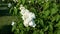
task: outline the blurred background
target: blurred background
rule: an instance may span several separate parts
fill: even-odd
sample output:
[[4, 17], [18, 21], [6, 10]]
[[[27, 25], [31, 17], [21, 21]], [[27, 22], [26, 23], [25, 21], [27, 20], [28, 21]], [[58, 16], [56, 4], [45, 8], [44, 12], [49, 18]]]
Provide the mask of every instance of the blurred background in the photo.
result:
[[15, 17], [17, 16], [13, 16], [9, 13], [9, 9], [10, 9], [12, 4], [10, 3], [13, 1], [9, 0], [0, 0], [0, 34], [13, 34], [11, 31], [12, 28], [11, 23], [14, 19], [15, 20], [17, 19]]

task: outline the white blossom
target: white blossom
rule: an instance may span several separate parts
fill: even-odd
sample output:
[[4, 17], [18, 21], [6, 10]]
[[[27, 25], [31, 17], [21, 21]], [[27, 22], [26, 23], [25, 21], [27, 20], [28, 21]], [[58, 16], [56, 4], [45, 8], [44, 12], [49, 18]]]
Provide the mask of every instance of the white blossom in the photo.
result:
[[9, 9], [12, 5], [11, 3], [8, 3], [8, 4]]
[[33, 27], [37, 26], [36, 25], [33, 20], [30, 22], [29, 21], [29, 26]]
[[22, 10], [26, 8], [24, 7], [23, 7], [22, 3], [20, 6], [20, 10]]
[[24, 21], [24, 23], [23, 23], [25, 27], [32, 26], [30, 27], [35, 27], [36, 25], [33, 19], [35, 19], [35, 14], [31, 12], [27, 9], [24, 7], [22, 6], [24, 5], [20, 5], [20, 8], [21, 12], [20, 13], [22, 14], [22, 18]]
[[24, 23], [23, 23], [25, 27], [28, 27], [29, 26], [27, 21], [25, 20], [24, 19]]
[[15, 23], [13, 20], [11, 25], [13, 26]]
[[34, 13], [31, 12], [29, 15], [30, 18], [35, 19], [36, 18]]

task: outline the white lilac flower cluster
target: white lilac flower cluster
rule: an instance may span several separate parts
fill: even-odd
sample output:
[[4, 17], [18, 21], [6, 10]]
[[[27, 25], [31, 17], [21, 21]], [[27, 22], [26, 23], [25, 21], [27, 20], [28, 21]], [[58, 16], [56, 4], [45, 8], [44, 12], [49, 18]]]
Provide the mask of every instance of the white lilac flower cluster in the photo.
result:
[[22, 14], [22, 18], [24, 21], [24, 23], [23, 23], [25, 27], [31, 26], [29, 27], [35, 27], [36, 25], [33, 19], [35, 19], [35, 14], [31, 12], [29, 12], [29, 10], [24, 7], [22, 6], [24, 5], [20, 5], [20, 8], [21, 12], [20, 13]]

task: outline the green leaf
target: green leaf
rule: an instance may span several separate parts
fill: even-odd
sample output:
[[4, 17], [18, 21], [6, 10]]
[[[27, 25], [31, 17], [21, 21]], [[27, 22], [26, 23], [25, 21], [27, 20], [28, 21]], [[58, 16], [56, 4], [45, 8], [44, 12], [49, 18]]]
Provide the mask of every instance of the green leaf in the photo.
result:
[[36, 9], [33, 7], [31, 7], [30, 10], [31, 11], [35, 13], [36, 13]]
[[57, 19], [56, 18], [52, 16], [51, 21], [52, 22], [53, 22]]
[[30, 27], [28, 27], [27, 30], [28, 32], [30, 29]]
[[9, 12], [10, 13], [12, 13], [13, 7], [12, 7]]
[[57, 13], [57, 9], [53, 8], [51, 10], [51, 15], [56, 14]]
[[44, 3], [43, 8], [43, 10], [45, 10], [49, 8], [49, 4], [51, 3], [48, 2], [46, 3]]
[[35, 32], [34, 30], [33, 34], [37, 34], [36, 30]]
[[51, 9], [50, 12], [51, 10], [51, 15], [56, 14], [58, 10], [57, 5], [55, 4], [53, 4], [53, 8], [51, 8]]
[[22, 0], [22, 4], [25, 4], [25, 1], [27, 0]]
[[43, 17], [46, 18], [50, 13], [50, 11], [48, 9], [47, 11], [43, 11], [43, 15], [44, 13]]
[[44, 34], [43, 30], [40, 30], [40, 34]]
[[48, 29], [48, 25], [46, 28], [44, 25], [44, 31], [47, 31]]
[[24, 31], [21, 31], [20, 34], [24, 34]]
[[13, 14], [16, 15], [17, 15], [17, 9], [18, 8], [14, 7], [14, 11]]
[[39, 20], [41, 21], [39, 21], [41, 26], [44, 26], [44, 23], [42, 19]]
[[34, 4], [34, 1], [36, 0], [31, 0], [32, 4]]
[[13, 26], [12, 29], [13, 32], [16, 28], [16, 26]]
[[54, 34], [60, 34], [60, 29], [58, 29], [54, 31]]
[[53, 27], [50, 23], [49, 28], [49, 32], [47, 33], [52, 34], [53, 34]]
[[56, 27], [60, 27], [60, 21], [54, 26]]
[[52, 31], [53, 30], [53, 26], [50, 24], [49, 26], [49, 30]]
[[55, 18], [56, 16], [56, 22], [59, 21], [60, 17], [60, 15], [56, 15]]

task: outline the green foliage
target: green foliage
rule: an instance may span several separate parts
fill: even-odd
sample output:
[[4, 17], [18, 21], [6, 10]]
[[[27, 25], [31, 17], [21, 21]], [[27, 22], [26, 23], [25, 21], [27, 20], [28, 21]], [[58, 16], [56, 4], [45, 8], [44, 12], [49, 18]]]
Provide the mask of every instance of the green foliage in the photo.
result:
[[25, 4], [25, 1], [27, 0], [22, 0], [22, 4]]
[[[15, 4], [13, 7], [16, 7], [11, 9], [14, 11], [13, 13], [14, 13], [14, 15], [17, 15], [18, 18], [18, 21], [13, 25], [12, 30], [14, 32], [14, 34], [59, 34], [60, 33], [60, 30], [59, 29], [60, 29], [59, 25], [60, 26], [60, 10], [59, 10], [60, 8], [57, 8], [60, 7], [60, 5], [59, 4], [57, 4], [57, 0], [49, 0], [47, 1], [47, 0], [19, 0], [19, 2]], [[37, 24], [35, 28], [32, 28], [32, 27], [26, 27], [23, 25], [23, 21], [21, 17], [23, 16], [21, 14], [19, 14], [20, 10], [19, 9], [20, 4], [23, 4], [27, 9], [30, 10], [31, 12], [35, 13], [35, 16], [36, 16], [35, 22]], [[29, 3], [29, 1], [31, 2]], [[41, 8], [41, 7], [43, 7]], [[17, 13], [18, 13], [18, 14]]]

